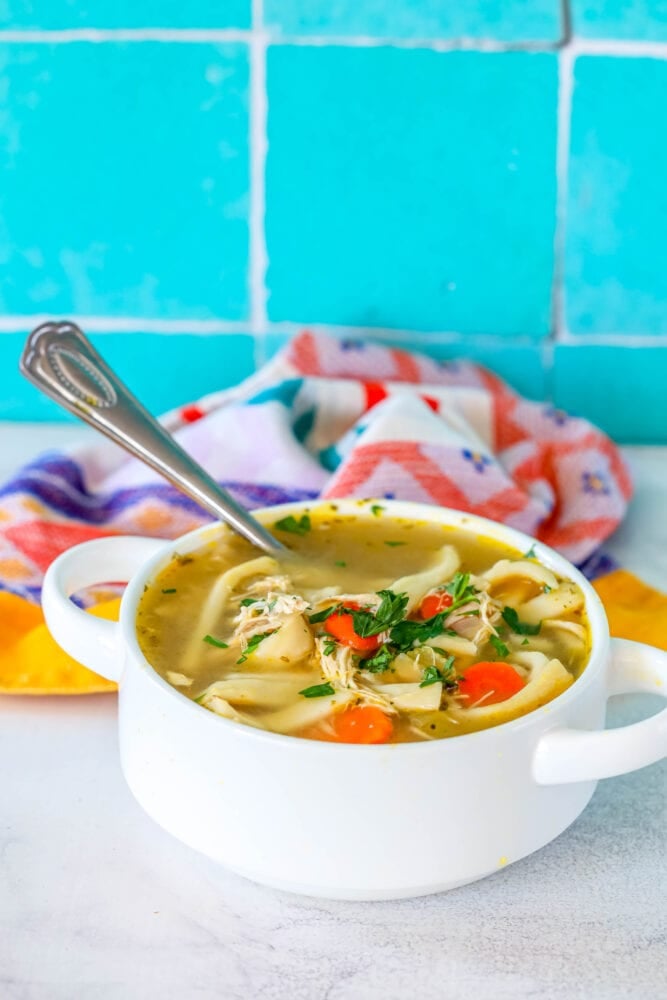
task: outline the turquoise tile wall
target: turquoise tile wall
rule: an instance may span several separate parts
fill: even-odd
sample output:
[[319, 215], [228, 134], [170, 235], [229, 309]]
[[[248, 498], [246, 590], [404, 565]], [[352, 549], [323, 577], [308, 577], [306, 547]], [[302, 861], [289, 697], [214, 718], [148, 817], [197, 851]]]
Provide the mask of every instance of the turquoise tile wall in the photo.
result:
[[572, 0], [572, 16], [576, 34], [590, 38], [607, 38], [645, 41], [650, 40], [667, 40], [667, 3], [663, 0]]
[[0, 0], [0, 419], [60, 419], [63, 415], [22, 381], [15, 367], [26, 332], [45, 316], [76, 319], [155, 412], [240, 381], [304, 324], [334, 335], [372, 337], [446, 358], [469, 356], [494, 369], [522, 392], [588, 416], [622, 441], [667, 442], [667, 290], [664, 237], [667, 208], [667, 139], [662, 123], [667, 105], [667, 5], [639, 0], [393, 0], [249, 0], [135, 1]]
[[649, 58], [588, 57], [576, 60], [568, 184], [566, 271], [567, 324], [571, 333], [667, 334], [665, 224], [667, 217], [667, 147], [664, 130], [657, 126], [656, 114], [667, 110], [667, 61]]
[[6, 92], [0, 127], [5, 141], [0, 145], [0, 309], [12, 314], [35, 312], [201, 318], [220, 316], [243, 320], [248, 314], [246, 263], [248, 252], [248, 55], [244, 45], [134, 43], [0, 44], [0, 73]]
[[484, 38], [513, 41], [524, 40], [557, 41], [562, 33], [562, 5], [560, 0], [468, 0], [464, 3], [439, 0], [358, 0], [264, 0], [264, 15], [266, 23], [270, 28], [284, 35], [364, 36], [375, 38], [413, 39]]
[[610, 345], [589, 346], [564, 344], [556, 345], [553, 393], [555, 405], [578, 415], [583, 415], [596, 422], [617, 439], [628, 442], [639, 441], [651, 444], [664, 444], [667, 440], [667, 406], [665, 398], [665, 379], [667, 375], [664, 347], [641, 347]]
[[[249, 376], [254, 370], [254, 338], [249, 335], [163, 334], [147, 333], [139, 329], [134, 332], [91, 334], [91, 339], [97, 349], [132, 390], [141, 397], [142, 402], [154, 413], [166, 412], [177, 404], [195, 400], [201, 395], [216, 391], [223, 385], [232, 385]], [[17, 361], [28, 333], [27, 331], [0, 334], [0, 371], [2, 375], [2, 392], [0, 396], [0, 420], [73, 420], [23, 379], [18, 370]]]
[[249, 28], [251, 19], [251, 0], [149, 0], [91, 0], [84, 2], [77, 0], [4, 0], [0, 5], [0, 29], [31, 29], [35, 30], [85, 28], [136, 28], [159, 27], [177, 29], [208, 28]]
[[[454, 52], [448, 53], [390, 48], [300, 47], [270, 46], [267, 67], [269, 115], [266, 173], [266, 235], [269, 265], [267, 277], [269, 319], [328, 323], [340, 325], [505, 334], [541, 338], [549, 332], [556, 190], [554, 166], [557, 66], [555, 54]], [[304, 248], [308, 270], [317, 280], [304, 281]]]

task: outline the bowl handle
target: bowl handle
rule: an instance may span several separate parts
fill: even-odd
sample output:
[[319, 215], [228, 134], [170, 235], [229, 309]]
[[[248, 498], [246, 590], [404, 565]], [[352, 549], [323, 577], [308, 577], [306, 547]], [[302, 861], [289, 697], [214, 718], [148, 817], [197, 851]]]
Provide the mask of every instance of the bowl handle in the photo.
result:
[[109, 680], [118, 681], [123, 665], [124, 658], [118, 623], [104, 620], [84, 612], [69, 599], [72, 594], [87, 586], [112, 581], [126, 581], [167, 543], [163, 540], [131, 536], [113, 536], [79, 544], [64, 552], [51, 564], [46, 573], [42, 593], [42, 606], [47, 626], [55, 641], [74, 659]]
[[[533, 763], [533, 776], [538, 783], [545, 785], [597, 780], [630, 772], [660, 760], [667, 755], [667, 707], [658, 713], [638, 723], [606, 731], [591, 731], [561, 728], [552, 730], [539, 740]], [[612, 639], [612, 658], [610, 666], [608, 696], [627, 693], [652, 693], [667, 698], [667, 653], [648, 645], [624, 639]]]

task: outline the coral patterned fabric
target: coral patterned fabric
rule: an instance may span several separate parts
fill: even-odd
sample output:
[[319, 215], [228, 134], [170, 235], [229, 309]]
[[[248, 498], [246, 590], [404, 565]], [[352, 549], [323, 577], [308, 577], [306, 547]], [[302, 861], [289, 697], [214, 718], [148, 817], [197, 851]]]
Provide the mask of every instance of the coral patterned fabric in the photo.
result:
[[[490, 371], [466, 361], [440, 363], [425, 356], [367, 342], [341, 341], [305, 332], [298, 336], [260, 372], [236, 388], [195, 401], [165, 416], [164, 422], [190, 452], [248, 508], [317, 497], [392, 497], [454, 507], [504, 522], [536, 536], [579, 564], [592, 554], [622, 519], [631, 492], [630, 477], [615, 445], [591, 424], [520, 396]], [[207, 516], [149, 470], [100, 438], [94, 444], [40, 457], [27, 464], [0, 492], [0, 588], [37, 602], [44, 571], [55, 556], [77, 542], [117, 532], [175, 537], [207, 520]]]

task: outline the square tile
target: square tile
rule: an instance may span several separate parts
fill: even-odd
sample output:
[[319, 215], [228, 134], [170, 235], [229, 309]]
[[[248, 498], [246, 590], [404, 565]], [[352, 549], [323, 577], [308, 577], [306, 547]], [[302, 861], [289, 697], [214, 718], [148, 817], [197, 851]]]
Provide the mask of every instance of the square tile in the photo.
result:
[[386, 38], [491, 38], [507, 41], [557, 41], [561, 33], [561, 3], [557, 0], [535, 0], [528, 4], [523, 0], [466, 0], [465, 4], [438, 0], [371, 0], [295, 0], [264, 0], [264, 21], [273, 29], [285, 34], [334, 36], [359, 35]]
[[165, 28], [247, 28], [250, 24], [250, 0], [188, 0], [187, 4], [178, 0], [134, 0], [120, 4], [115, 0], [95, 0], [91, 2], [76, 0], [49, 0], [39, 3], [34, 0], [4, 0], [0, 12], [0, 28], [5, 30], [20, 29], [49, 30], [73, 29], [90, 27], [103, 29], [160, 27]]
[[242, 319], [247, 313], [248, 199], [248, 59], [245, 45], [134, 43], [77, 44], [0, 45], [0, 92], [6, 95], [0, 107], [0, 309], [13, 314], [34, 313]]
[[667, 334], [667, 285], [665, 281], [665, 219], [667, 215], [667, 146], [664, 130], [658, 126], [659, 109], [667, 108], [667, 62], [646, 58], [583, 57], [576, 61], [569, 173], [565, 275], [567, 324], [572, 333]]
[[556, 57], [548, 54], [454, 52], [380, 48], [280, 46], [268, 49], [269, 141], [266, 177], [269, 319], [352, 326], [545, 336], [550, 326], [555, 207]]
[[663, 0], [572, 0], [571, 6], [574, 34], [591, 38], [607, 38], [637, 40], [667, 40], [667, 3]]
[[[254, 339], [247, 335], [190, 335], [134, 333], [91, 334], [90, 338], [103, 357], [151, 412], [157, 415], [209, 393], [235, 385], [254, 371]], [[0, 333], [0, 369], [4, 375], [0, 404], [0, 420], [75, 420], [54, 403], [42, 395], [19, 373], [18, 361], [27, 337], [27, 332], [14, 334]]]
[[667, 347], [646, 347], [559, 345], [555, 349], [554, 386], [554, 401], [556, 405], [574, 414], [587, 417], [620, 443], [667, 444], [667, 407], [665, 403], [665, 386], [667, 382]]

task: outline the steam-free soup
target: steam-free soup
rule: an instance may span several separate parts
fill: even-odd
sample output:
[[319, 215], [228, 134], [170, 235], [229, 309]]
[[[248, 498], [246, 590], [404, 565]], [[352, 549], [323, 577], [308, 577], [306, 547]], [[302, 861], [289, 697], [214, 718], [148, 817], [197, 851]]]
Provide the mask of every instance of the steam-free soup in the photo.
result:
[[147, 659], [172, 686], [210, 711], [241, 724], [293, 736], [347, 743], [372, 743], [418, 741], [455, 736], [494, 726], [532, 711], [562, 693], [584, 668], [590, 646], [581, 588], [544, 567], [531, 552], [521, 553], [496, 541], [444, 525], [393, 518], [379, 502], [358, 515], [341, 515], [333, 502], [274, 522], [274, 535], [305, 558], [279, 563], [225, 529], [217, 541], [194, 553], [175, 557], [144, 593], [137, 617], [138, 640]]

